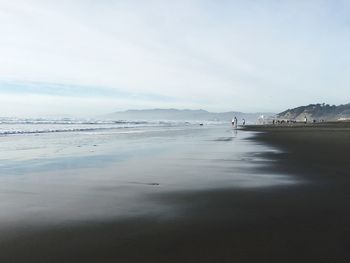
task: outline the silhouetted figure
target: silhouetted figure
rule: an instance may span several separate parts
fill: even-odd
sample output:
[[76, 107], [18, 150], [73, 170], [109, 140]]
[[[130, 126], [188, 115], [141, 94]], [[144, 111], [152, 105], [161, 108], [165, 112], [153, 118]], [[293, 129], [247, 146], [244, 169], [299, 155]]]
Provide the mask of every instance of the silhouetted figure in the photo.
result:
[[243, 120], [242, 125], [245, 126], [245, 119], [243, 117], [242, 122]]

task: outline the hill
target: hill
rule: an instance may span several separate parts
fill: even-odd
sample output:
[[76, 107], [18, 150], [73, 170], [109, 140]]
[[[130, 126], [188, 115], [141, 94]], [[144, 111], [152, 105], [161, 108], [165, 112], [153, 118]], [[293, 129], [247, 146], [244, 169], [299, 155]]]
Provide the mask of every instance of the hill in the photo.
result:
[[103, 116], [103, 117], [108, 119], [123, 120], [169, 120], [206, 121], [230, 121], [235, 116], [240, 120], [244, 118], [248, 122], [256, 122], [257, 118], [262, 115], [270, 116], [274, 113], [248, 113], [236, 112], [232, 111], [219, 113], [209, 112], [205, 110], [190, 110], [186, 109], [182, 110], [176, 109], [148, 109], [144, 110], [131, 110], [116, 112]]
[[339, 106], [326, 104], [311, 104], [306, 106], [302, 106], [284, 111], [278, 114], [277, 113], [277, 117], [281, 119], [302, 120], [306, 117], [310, 120], [314, 120], [321, 121], [319, 120], [332, 121], [350, 119], [350, 104], [340, 105]]

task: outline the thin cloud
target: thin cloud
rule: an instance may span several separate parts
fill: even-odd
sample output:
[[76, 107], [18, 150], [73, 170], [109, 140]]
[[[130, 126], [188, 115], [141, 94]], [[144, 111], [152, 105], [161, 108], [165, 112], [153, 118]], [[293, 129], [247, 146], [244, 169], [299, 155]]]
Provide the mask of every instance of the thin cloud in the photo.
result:
[[[74, 110], [87, 93], [105, 102], [106, 112], [112, 108], [157, 107], [163, 106], [187, 108], [197, 107], [211, 110], [278, 111], [295, 105], [322, 101], [333, 103], [345, 103], [350, 77], [349, 66], [350, 56], [348, 52], [350, 40], [348, 12], [350, 8], [346, 1], [162, 1], [71, 1], [15, 0], [0, 2], [0, 55], [2, 63], [0, 70], [0, 94], [11, 94], [19, 98], [25, 94], [67, 97], [63, 102], [67, 112]], [[39, 103], [30, 105], [38, 112], [51, 110]], [[91, 108], [83, 106], [85, 114], [94, 114], [96, 108], [90, 104]], [[123, 100], [119, 105], [107, 105]], [[4, 111], [4, 106], [0, 106], [0, 110]]]

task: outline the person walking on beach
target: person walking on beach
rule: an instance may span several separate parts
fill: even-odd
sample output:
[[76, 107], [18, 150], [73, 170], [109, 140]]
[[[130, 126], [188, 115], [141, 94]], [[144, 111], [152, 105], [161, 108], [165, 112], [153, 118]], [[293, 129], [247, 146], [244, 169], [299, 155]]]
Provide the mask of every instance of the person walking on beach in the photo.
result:
[[235, 127], [235, 118], [232, 118], [231, 124], [232, 122], [232, 127]]
[[242, 121], [242, 125], [245, 126], [245, 119], [243, 117]]
[[237, 128], [238, 122], [238, 121], [235, 115], [234, 120], [234, 127]]

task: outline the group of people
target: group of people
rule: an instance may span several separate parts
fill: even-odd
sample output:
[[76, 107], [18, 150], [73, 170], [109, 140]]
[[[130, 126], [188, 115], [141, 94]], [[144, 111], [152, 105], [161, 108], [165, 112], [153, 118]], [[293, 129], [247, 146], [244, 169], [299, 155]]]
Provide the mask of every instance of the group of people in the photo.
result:
[[[288, 124], [303, 123], [307, 124], [309, 121], [306, 115], [305, 115], [303, 119], [304, 120], [300, 120], [299, 118], [298, 122], [296, 119], [286, 119], [288, 120], [282, 119], [283, 120], [276, 119], [278, 120], [273, 119], [272, 122], [273, 125], [278, 124]], [[313, 118], [312, 123], [316, 123], [318, 121], [314, 119]], [[324, 122], [324, 120], [321, 120], [321, 122]]]
[[[237, 128], [238, 126], [238, 121], [236, 116], [234, 116], [234, 118], [232, 120], [232, 126], [233, 128]], [[246, 125], [245, 124], [245, 120], [243, 117], [242, 122], [242, 126]]]

